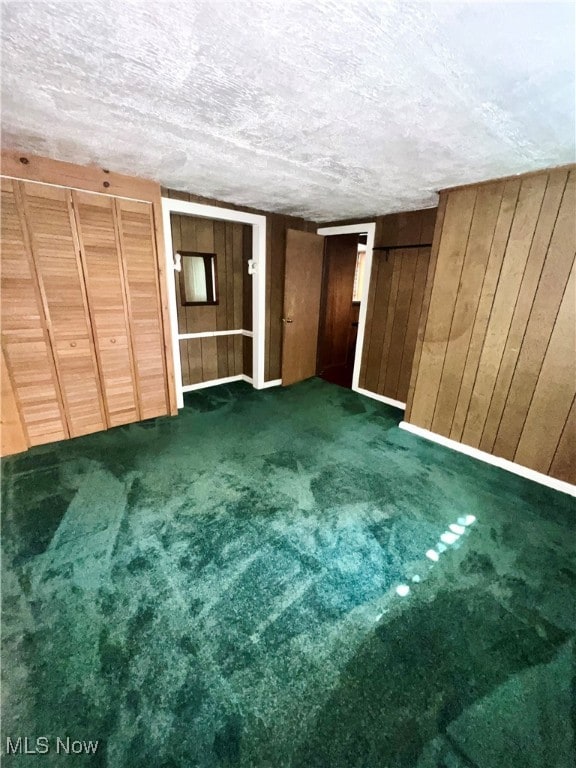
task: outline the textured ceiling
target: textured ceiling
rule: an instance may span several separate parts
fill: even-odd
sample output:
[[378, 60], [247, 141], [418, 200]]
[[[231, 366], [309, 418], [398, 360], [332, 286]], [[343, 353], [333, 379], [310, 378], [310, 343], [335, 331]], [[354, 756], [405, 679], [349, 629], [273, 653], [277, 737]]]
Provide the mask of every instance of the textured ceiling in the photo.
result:
[[574, 160], [574, 5], [557, 3], [442, 3], [335, 0], [233, 0], [54, 2], [3, 2], [2, 128], [4, 146], [156, 179], [167, 186], [251, 206], [323, 220], [434, 206], [439, 188], [565, 163]]

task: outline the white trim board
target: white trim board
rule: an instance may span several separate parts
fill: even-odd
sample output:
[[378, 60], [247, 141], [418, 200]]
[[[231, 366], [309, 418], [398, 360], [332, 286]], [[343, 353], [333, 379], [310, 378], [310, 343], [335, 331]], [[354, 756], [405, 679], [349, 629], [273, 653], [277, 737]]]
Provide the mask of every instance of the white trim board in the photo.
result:
[[365, 389], [358, 387], [355, 391], [362, 395], [366, 396], [381, 402], [398, 409], [405, 410], [406, 404], [394, 399], [390, 398], [386, 396], [375, 393]]
[[252, 378], [244, 374], [227, 377], [201, 382], [189, 385], [184, 385], [182, 388], [182, 392], [189, 392], [212, 387], [218, 385], [240, 381], [245, 381], [252, 384]]
[[399, 427], [418, 436], [469, 456], [476, 459], [500, 468], [569, 495], [576, 496], [576, 485], [554, 478], [521, 465], [451, 439], [404, 421], [401, 421]]
[[[324, 227], [317, 228], [317, 234], [326, 236], [342, 234], [358, 234], [367, 233], [367, 239], [364, 273], [364, 282], [360, 306], [357, 338], [355, 352], [352, 386], [353, 391], [360, 392], [359, 381], [366, 322], [368, 299], [374, 247], [376, 223], [372, 221], [358, 224]], [[365, 390], [360, 394], [370, 394]]]
[[180, 340], [199, 338], [207, 338], [231, 335], [244, 335], [242, 336], [253, 338], [253, 333], [254, 332], [242, 329], [235, 330], [212, 331], [178, 334], [179, 341]]
[[[166, 262], [166, 278], [167, 282], [176, 390], [178, 407], [183, 408], [183, 391], [190, 391], [183, 389], [180, 355], [179, 336], [173, 257], [174, 252], [171, 229], [170, 214], [175, 213], [197, 217], [239, 222], [251, 225], [253, 229], [252, 246], [252, 258], [255, 268], [253, 275], [252, 306], [253, 369], [251, 382], [256, 389], [265, 387], [265, 344], [266, 284], [266, 216], [262, 215], [247, 213], [214, 205], [209, 205], [162, 197], [162, 208]], [[225, 380], [214, 380], [224, 384]]]

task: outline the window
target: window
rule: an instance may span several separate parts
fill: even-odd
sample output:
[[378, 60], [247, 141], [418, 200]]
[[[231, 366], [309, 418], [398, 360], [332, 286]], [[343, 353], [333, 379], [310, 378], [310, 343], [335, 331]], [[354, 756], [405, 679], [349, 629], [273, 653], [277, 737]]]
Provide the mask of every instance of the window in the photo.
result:
[[180, 251], [181, 260], [180, 285], [181, 301], [183, 305], [218, 305], [216, 261], [216, 254], [212, 254]]

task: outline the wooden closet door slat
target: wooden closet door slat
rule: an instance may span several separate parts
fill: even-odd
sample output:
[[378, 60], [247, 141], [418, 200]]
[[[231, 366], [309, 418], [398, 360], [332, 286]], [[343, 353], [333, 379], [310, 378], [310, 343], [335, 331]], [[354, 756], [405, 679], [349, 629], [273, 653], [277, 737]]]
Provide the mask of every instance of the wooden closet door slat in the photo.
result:
[[140, 416], [134, 366], [122, 261], [117, 230], [114, 200], [110, 197], [89, 193], [73, 192], [74, 209], [77, 224], [89, 306], [101, 378], [101, 383], [108, 422], [111, 427], [138, 421]]
[[71, 192], [62, 188], [33, 183], [19, 183], [31, 244], [55, 359], [70, 436], [73, 437], [105, 429], [107, 425], [104, 412], [98, 372], [79, 254], [79, 249], [73, 224]]
[[156, 249], [152, 205], [148, 203], [121, 199], [115, 201], [131, 313], [130, 320], [134, 349], [135, 365], [140, 396], [141, 418], [150, 418], [170, 413], [166, 360], [165, 356]]
[[7, 371], [22, 424], [28, 445], [37, 445], [68, 438], [68, 431], [64, 415], [42, 303], [31, 254], [29, 241], [16, 183], [10, 179], [1, 179], [1, 226], [2, 258], [1, 266], [2, 322], [2, 343]]

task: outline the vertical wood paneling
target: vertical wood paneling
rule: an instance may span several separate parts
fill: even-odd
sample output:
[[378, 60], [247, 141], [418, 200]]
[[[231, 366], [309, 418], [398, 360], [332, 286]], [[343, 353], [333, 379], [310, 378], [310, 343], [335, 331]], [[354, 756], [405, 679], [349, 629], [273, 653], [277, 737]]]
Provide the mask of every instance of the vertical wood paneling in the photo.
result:
[[[520, 181], [514, 180], [505, 184], [486, 270], [482, 282], [481, 293], [473, 323], [472, 332], [466, 356], [466, 361], [461, 381], [450, 433], [451, 439], [461, 440], [464, 427], [467, 417], [487, 327], [499, 278], [520, 188]], [[442, 195], [443, 199], [447, 200], [448, 195]]]
[[[419, 248], [417, 252], [417, 261], [407, 321], [405, 338], [402, 347], [402, 355], [396, 394], [396, 398], [402, 402], [407, 402], [413, 361], [416, 347], [420, 315], [424, 299], [424, 294], [430, 258], [430, 248]], [[431, 235], [422, 233], [422, 241], [431, 240]]]
[[576, 171], [572, 171], [565, 189], [555, 226], [526, 327], [521, 348], [500, 424], [494, 449], [497, 454], [512, 459], [518, 443], [526, 412], [534, 391], [555, 320], [574, 259], [576, 232], [574, 213], [576, 209]]
[[431, 426], [449, 338], [455, 304], [476, 198], [476, 189], [467, 189], [457, 197], [448, 199], [444, 218], [442, 244], [444, 258], [438, 259], [432, 291], [430, 307], [426, 323], [422, 353], [415, 388], [414, 399], [412, 405], [411, 418], [414, 422], [427, 429]]
[[1, 297], [2, 343], [6, 364], [27, 440], [31, 446], [63, 439], [69, 435], [64, 413], [40, 292], [36, 277], [26, 225], [21, 205], [16, 195], [17, 183], [8, 179], [2, 179], [1, 226], [2, 259], [1, 266]]
[[547, 175], [530, 176], [522, 182], [499, 280], [498, 289], [495, 296], [483, 346], [462, 439], [467, 444], [475, 447], [479, 446], [499, 370], [531, 244], [547, 184]]
[[[415, 360], [413, 407], [406, 415], [410, 422], [568, 482], [576, 482], [572, 441], [576, 384], [576, 291], [574, 267], [576, 248], [576, 171], [571, 167], [442, 192], [441, 199], [446, 201], [446, 211], [438, 247], [438, 263], [432, 279], [430, 307], [421, 327], [424, 337], [421, 356]], [[437, 336], [445, 335], [447, 324], [447, 308], [452, 292], [454, 305], [440, 380], [429, 375], [437, 364]], [[447, 215], [463, 205], [468, 211], [472, 194], [477, 198], [469, 226], [467, 217]], [[465, 261], [458, 280], [447, 289], [449, 273], [462, 257]], [[436, 400], [433, 421], [427, 422], [431, 400]]]
[[576, 393], [576, 265], [574, 263], [554, 327], [514, 457], [515, 461], [545, 474], [549, 471]]
[[513, 376], [540, 278], [566, 184], [568, 176], [567, 171], [560, 171], [550, 175], [539, 217], [529, 253], [500, 366], [479, 448], [488, 452], [492, 451]]
[[444, 433], [450, 432], [454, 410], [458, 396], [464, 367], [482, 287], [483, 280], [493, 239], [503, 191], [503, 185], [495, 185], [479, 189], [465, 255], [460, 282], [462, 286], [457, 295], [436, 403], [432, 423], [432, 430]]
[[[390, 343], [385, 345], [384, 351], [387, 361], [385, 375], [381, 372], [381, 384], [383, 391], [398, 392], [398, 384], [403, 354], [405, 348], [406, 334], [411, 305], [412, 296], [414, 288], [416, 268], [418, 260], [418, 250], [410, 250], [406, 251], [396, 251], [396, 257], [400, 262], [399, 279], [393, 320], [390, 324]], [[398, 343], [392, 344], [392, 338], [396, 339]]]
[[70, 190], [26, 182], [19, 185], [35, 265], [43, 301], [70, 436], [74, 437], [105, 429], [107, 425], [96, 358], [78, 245], [75, 232]]
[[551, 475], [566, 482], [574, 482], [574, 468], [576, 465], [576, 398], [574, 398], [560, 439], [549, 472]]
[[[174, 190], [163, 190], [163, 194], [173, 198], [206, 204], [265, 216], [267, 224], [266, 233], [266, 290], [265, 343], [265, 381], [273, 380], [281, 378], [282, 340], [282, 320], [284, 289], [286, 229], [315, 232], [319, 225], [300, 218], [262, 211]], [[233, 336], [219, 342], [219, 360], [224, 361], [223, 349], [226, 351], [228, 369], [232, 371], [236, 369], [235, 356], [243, 354], [237, 348]]]
[[[211, 306], [183, 306], [178, 275], [175, 280], [180, 333], [202, 333], [216, 331], [251, 329], [252, 305], [252, 278], [247, 273], [247, 260], [251, 258], [252, 238], [252, 227], [240, 223], [220, 221], [177, 214], [171, 214], [171, 223], [174, 249], [177, 250], [216, 254], [218, 289], [218, 304]], [[189, 385], [242, 374], [247, 366], [243, 361], [246, 345], [240, 334], [180, 340], [183, 385]]]
[[434, 232], [428, 265], [426, 282], [418, 322], [418, 331], [415, 346], [409, 385], [406, 403], [405, 418], [410, 418], [414, 397], [414, 392], [418, 375], [424, 340], [427, 319], [436, 269], [438, 253], [446, 210], [447, 196], [441, 196], [439, 201]]
[[[370, 281], [363, 348], [359, 382], [360, 387], [405, 403], [408, 397], [413, 358], [416, 350], [419, 320], [426, 286], [426, 279], [430, 258], [430, 247], [389, 251], [374, 251]], [[436, 218], [436, 209], [424, 210], [376, 217], [376, 246], [391, 246], [414, 245], [431, 242]]]

